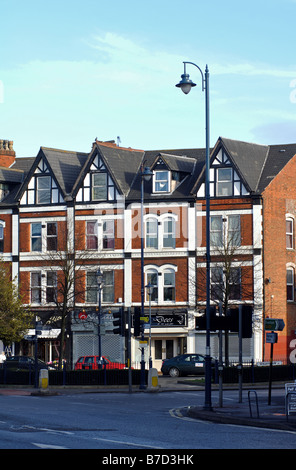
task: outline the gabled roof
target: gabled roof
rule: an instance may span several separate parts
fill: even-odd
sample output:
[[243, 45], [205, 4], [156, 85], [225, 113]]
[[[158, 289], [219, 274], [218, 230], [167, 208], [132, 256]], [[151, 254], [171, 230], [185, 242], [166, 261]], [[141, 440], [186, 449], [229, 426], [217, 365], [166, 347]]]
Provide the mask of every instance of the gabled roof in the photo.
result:
[[96, 140], [90, 153], [87, 157], [85, 162], [80, 171], [73, 188], [72, 195], [75, 196], [79, 189], [85, 176], [90, 169], [92, 163], [96, 155], [98, 154], [102, 160], [114, 182], [120, 194], [127, 196], [136, 174], [138, 173], [141, 163], [143, 159], [144, 151], [128, 148], [118, 147], [114, 142], [101, 142]]
[[[123, 195], [130, 200], [140, 200], [141, 186], [141, 178], [140, 174], [142, 165], [152, 168], [157, 162], [161, 158], [170, 171], [182, 172], [184, 178], [171, 194], [152, 194], [152, 182], [145, 183], [145, 200], [191, 199], [195, 197], [198, 189], [204, 180], [205, 162], [205, 149], [180, 149], [152, 150], [146, 151], [129, 148], [118, 147], [114, 142], [103, 142], [96, 140], [93, 144], [91, 152], [86, 153], [41, 147], [36, 157], [28, 158], [17, 158], [11, 168], [0, 167], [0, 182], [9, 182], [11, 186], [11, 191], [0, 204], [16, 204], [25, 190], [41, 159], [43, 158], [57, 183], [63, 197], [75, 197], [96, 155], [100, 157], [113, 180], [119, 193]], [[270, 145], [261, 145], [219, 137], [215, 146], [211, 151], [211, 162], [223, 147], [234, 167], [251, 194], [261, 194], [268, 185], [284, 167], [296, 154], [296, 144]]]
[[269, 149], [269, 146], [255, 144], [223, 138], [219, 138], [228, 154], [232, 159], [239, 173], [245, 181], [251, 192], [256, 192], [260, 179], [262, 171], [265, 165]]
[[269, 149], [265, 164], [263, 169], [261, 175], [257, 188], [257, 192], [261, 194], [264, 190], [270, 183], [280, 172], [285, 166], [296, 154], [296, 144], [284, 144], [280, 145], [273, 145], [269, 146]]

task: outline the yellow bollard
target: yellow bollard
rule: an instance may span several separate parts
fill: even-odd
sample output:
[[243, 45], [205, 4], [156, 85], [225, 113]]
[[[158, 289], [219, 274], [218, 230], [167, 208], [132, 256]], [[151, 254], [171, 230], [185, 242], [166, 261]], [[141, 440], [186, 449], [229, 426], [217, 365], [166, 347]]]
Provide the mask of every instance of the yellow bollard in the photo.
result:
[[41, 369], [39, 373], [39, 388], [43, 391], [47, 390], [48, 388], [48, 381], [49, 383], [48, 376], [48, 370], [46, 369]]
[[150, 368], [148, 372], [148, 385], [147, 390], [151, 392], [159, 391], [158, 377], [158, 373], [157, 369], [153, 368]]

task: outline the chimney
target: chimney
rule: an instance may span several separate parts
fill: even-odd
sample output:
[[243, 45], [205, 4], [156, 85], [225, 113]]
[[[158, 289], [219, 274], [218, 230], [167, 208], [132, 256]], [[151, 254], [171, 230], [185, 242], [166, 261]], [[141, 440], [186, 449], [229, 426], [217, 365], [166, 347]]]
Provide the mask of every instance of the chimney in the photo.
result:
[[3, 166], [9, 168], [15, 161], [15, 152], [13, 149], [13, 141], [4, 140], [0, 139], [0, 166]]

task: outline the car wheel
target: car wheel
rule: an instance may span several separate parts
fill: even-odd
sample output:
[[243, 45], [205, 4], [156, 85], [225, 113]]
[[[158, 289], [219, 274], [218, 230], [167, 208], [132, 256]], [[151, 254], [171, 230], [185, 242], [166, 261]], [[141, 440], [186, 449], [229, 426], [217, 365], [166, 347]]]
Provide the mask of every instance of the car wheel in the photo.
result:
[[180, 376], [180, 372], [179, 369], [175, 368], [177, 367], [172, 367], [169, 371], [169, 375], [172, 377], [176, 377]]

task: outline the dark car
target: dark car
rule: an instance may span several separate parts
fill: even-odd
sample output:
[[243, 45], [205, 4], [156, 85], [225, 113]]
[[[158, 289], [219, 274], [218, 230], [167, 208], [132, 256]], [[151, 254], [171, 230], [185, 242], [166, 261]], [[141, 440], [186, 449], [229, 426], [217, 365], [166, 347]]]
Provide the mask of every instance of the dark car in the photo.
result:
[[98, 356], [81, 356], [77, 361], [75, 365], [75, 370], [98, 370], [100, 367], [108, 369], [125, 369], [126, 365], [122, 363], [110, 361], [107, 357], [103, 356], [100, 363], [100, 357]]
[[169, 375], [172, 377], [177, 377], [183, 375], [205, 375], [205, 356], [200, 354], [192, 353], [177, 356], [170, 359], [164, 360], [161, 368], [161, 372], [165, 375]]
[[[10, 356], [12, 357], [7, 357], [4, 366], [5, 367], [9, 369], [18, 370], [35, 370], [35, 358], [30, 356]], [[44, 362], [42, 360], [38, 359], [38, 370], [43, 369], [48, 369], [48, 365]]]

